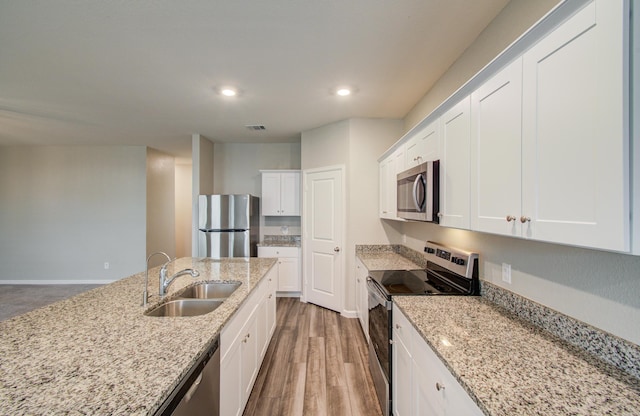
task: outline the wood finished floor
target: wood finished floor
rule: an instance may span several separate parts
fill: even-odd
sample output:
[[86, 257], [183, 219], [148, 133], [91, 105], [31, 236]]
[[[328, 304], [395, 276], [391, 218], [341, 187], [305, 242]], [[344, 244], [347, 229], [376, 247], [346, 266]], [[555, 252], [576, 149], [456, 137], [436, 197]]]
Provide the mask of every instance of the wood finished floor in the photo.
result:
[[275, 331], [245, 410], [244, 416], [268, 415], [273, 416], [382, 416], [368, 367], [368, 348], [357, 319], [344, 318], [335, 312], [310, 304], [300, 302], [295, 298], [277, 298], [277, 323]]

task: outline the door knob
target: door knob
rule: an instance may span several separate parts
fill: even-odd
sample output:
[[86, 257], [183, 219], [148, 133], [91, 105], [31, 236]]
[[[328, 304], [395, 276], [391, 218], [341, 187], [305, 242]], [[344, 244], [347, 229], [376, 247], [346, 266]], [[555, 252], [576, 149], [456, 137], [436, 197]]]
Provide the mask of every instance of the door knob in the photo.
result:
[[340, 252], [340, 248], [339, 247], [335, 247], [334, 250], [334, 252]]

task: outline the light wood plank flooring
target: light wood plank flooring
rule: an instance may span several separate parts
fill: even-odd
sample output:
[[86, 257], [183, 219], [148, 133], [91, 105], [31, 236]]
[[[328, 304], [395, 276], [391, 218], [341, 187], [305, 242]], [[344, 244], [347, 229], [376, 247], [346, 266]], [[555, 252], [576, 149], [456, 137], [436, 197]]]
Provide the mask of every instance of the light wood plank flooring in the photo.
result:
[[245, 416], [264, 415], [275, 416], [361, 416], [381, 416], [381, 412], [368, 368], [368, 349], [357, 319], [344, 318], [335, 312], [311, 304], [301, 303], [295, 298], [277, 298], [277, 326], [244, 413]]

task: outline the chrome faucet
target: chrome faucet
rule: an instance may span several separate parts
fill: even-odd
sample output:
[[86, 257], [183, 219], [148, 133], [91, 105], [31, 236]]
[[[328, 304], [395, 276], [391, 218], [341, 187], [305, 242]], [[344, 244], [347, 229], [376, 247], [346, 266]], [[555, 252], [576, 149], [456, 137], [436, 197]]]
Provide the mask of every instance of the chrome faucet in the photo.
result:
[[149, 261], [153, 256], [158, 255], [163, 255], [167, 258], [167, 262], [163, 267], [167, 265], [171, 260], [169, 256], [164, 252], [154, 252], [147, 257], [146, 261], [145, 284], [143, 293], [143, 297], [142, 306], [146, 307], [147, 305], [149, 295], [148, 294], [148, 279]]
[[194, 278], [199, 276], [199, 271], [192, 269], [184, 269], [167, 278], [167, 267], [171, 260], [170, 260], [161, 267], [160, 274], [159, 294], [161, 298], [165, 296], [166, 291], [176, 278], [183, 275], [190, 274]]

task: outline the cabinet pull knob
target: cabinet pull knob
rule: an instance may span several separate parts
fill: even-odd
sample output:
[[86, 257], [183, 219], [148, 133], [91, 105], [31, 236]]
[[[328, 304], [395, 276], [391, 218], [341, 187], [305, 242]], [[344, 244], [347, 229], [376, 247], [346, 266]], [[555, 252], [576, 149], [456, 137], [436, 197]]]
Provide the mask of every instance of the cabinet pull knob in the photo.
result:
[[398, 324], [395, 325], [396, 329], [401, 329], [401, 326]]
[[444, 215], [442, 213], [438, 212], [437, 214], [438, 218], [442, 218]]
[[520, 222], [523, 223], [530, 222], [531, 220], [531, 218], [530, 217], [522, 216], [520, 218]]
[[269, 297], [270, 300], [273, 296], [273, 294], [270, 294]]
[[436, 390], [439, 391], [444, 390], [445, 388], [445, 386], [439, 382], [436, 382]]
[[511, 215], [507, 215], [506, 217], [506, 221], [509, 222], [515, 221], [517, 219], [516, 217]]
[[334, 252], [340, 252], [340, 247], [335, 247], [334, 250]]

